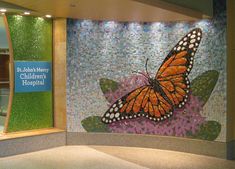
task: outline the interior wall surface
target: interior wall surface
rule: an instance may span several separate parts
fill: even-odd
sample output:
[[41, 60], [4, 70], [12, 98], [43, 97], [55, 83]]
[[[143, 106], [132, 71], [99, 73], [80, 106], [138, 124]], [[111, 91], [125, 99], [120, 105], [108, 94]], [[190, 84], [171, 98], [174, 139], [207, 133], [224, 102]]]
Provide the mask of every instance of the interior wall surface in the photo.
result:
[[[13, 50], [13, 56], [14, 61], [52, 61], [52, 23], [51, 19], [46, 19], [39, 17], [28, 16], [12, 15], [8, 15], [7, 18]], [[47, 92], [39, 92], [17, 93], [14, 92], [13, 96], [11, 112], [10, 113], [8, 125], [7, 132], [14, 132], [19, 131], [36, 129], [53, 127], [53, 120], [52, 97], [52, 91]]]
[[234, 55], [235, 45], [234, 40], [235, 34], [234, 32], [235, 24], [233, 20], [235, 15], [234, 10], [235, 6], [234, 1], [228, 0], [228, 5], [227, 3], [228, 9], [228, 37], [227, 35], [228, 41], [227, 39], [228, 43], [228, 129], [229, 127], [228, 134], [228, 140], [230, 140], [235, 139], [235, 132], [234, 113], [235, 107], [233, 103], [235, 90], [234, 89], [234, 72], [233, 74], [234, 68], [233, 69], [234, 59]]
[[235, 39], [234, 41], [235, 35], [235, 24], [234, 20], [235, 14], [234, 9], [235, 11], [235, 3], [233, 0], [229, 0], [227, 1], [228, 15], [228, 34], [227, 38], [228, 46], [228, 70], [227, 68], [228, 74], [228, 92], [227, 90], [228, 96], [228, 102], [227, 107], [228, 105], [227, 126], [228, 130], [227, 134], [228, 148], [231, 159], [235, 159], [235, 112], [234, 98], [235, 94], [234, 83], [234, 67], [235, 59], [234, 61], [235, 51]]
[[[211, 19], [206, 19], [195, 22], [164, 22], [148, 23], [128, 22], [100, 21], [68, 19], [67, 24], [67, 126], [68, 132], [90, 132], [123, 133], [172, 136], [192, 138], [205, 140], [226, 142], [226, 102], [227, 104], [226, 87], [227, 80], [226, 67], [227, 46], [226, 37], [226, 5], [224, 1], [220, 0], [214, 0], [214, 17]], [[194, 65], [189, 77], [191, 84], [189, 100], [182, 109], [173, 111], [173, 117], [160, 123], [153, 122], [146, 118], [139, 118], [123, 120], [109, 124], [105, 124], [101, 122], [102, 117], [109, 107], [113, 103], [128, 92], [136, 88], [143, 83], [145, 78], [141, 75], [132, 72], [134, 71], [145, 72], [145, 67], [146, 59], [149, 58], [148, 69], [150, 74], [153, 78], [167, 55], [179, 40], [194, 28], [200, 28], [202, 31], [202, 38], [201, 43], [194, 58]]]
[[53, 95], [54, 123], [54, 127], [57, 128], [62, 129], [66, 129], [66, 39], [66, 29], [67, 23], [66, 19], [54, 19], [53, 22], [53, 74]]

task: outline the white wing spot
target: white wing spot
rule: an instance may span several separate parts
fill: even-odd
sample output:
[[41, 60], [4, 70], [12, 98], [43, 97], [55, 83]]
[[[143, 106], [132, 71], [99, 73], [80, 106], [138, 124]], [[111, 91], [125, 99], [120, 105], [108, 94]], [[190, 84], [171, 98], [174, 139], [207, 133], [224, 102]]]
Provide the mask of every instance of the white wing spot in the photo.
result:
[[183, 45], [185, 46], [189, 43], [186, 42], [185, 41]]
[[191, 33], [190, 33], [186, 36], [190, 37], [191, 35]]
[[200, 40], [202, 38], [198, 37], [197, 40]]
[[196, 35], [192, 35], [190, 38], [192, 39], [196, 37]]
[[193, 34], [196, 34], [196, 31], [193, 31]]
[[113, 112], [113, 108], [109, 108], [111, 109], [108, 111]]
[[180, 51], [181, 47], [179, 46], [177, 49], [177, 51]]
[[196, 39], [193, 39], [189, 42], [191, 43], [195, 43], [196, 41]]
[[182, 45], [183, 43], [183, 41], [181, 41], [180, 40], [179, 45]]
[[120, 113], [116, 113], [115, 116], [117, 119], [120, 115]]
[[114, 105], [111, 107], [115, 108], [116, 106], [116, 104], [112, 104]]
[[123, 104], [121, 104], [120, 103], [119, 108], [122, 108], [123, 106]]
[[190, 49], [194, 47], [194, 44], [190, 44], [189, 47]]
[[116, 113], [118, 111], [118, 107], [117, 106], [114, 110]]
[[186, 37], [185, 36], [184, 41], [187, 41], [188, 38]]
[[108, 113], [104, 116], [109, 117], [111, 115]]
[[111, 120], [112, 119], [114, 118], [114, 114], [113, 112], [110, 116]]

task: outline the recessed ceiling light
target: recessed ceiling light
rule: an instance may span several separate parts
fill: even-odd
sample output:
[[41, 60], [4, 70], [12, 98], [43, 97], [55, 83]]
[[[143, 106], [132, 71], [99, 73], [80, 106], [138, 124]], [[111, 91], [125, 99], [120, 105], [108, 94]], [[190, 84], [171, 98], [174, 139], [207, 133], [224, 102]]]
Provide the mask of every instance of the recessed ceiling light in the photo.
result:
[[5, 13], [7, 10], [2, 8], [1, 7], [0, 12], [1, 12]]
[[44, 16], [48, 17], [46, 18], [51, 18], [52, 16], [48, 14]]
[[25, 10], [24, 15], [30, 15], [30, 12], [26, 11]]

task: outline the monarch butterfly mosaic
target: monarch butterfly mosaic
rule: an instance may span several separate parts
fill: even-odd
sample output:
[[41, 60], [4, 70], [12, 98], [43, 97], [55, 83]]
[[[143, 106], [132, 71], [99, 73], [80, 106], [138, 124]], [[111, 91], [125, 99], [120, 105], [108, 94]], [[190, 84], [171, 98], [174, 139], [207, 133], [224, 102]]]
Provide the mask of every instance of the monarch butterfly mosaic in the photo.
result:
[[107, 124], [126, 119], [131, 119], [136, 118], [142, 116], [157, 122], [162, 121], [171, 117], [175, 108], [180, 108], [184, 106], [187, 101], [190, 87], [190, 82], [188, 76], [193, 67], [194, 57], [202, 38], [202, 33], [201, 29], [197, 28], [191, 31], [179, 41], [167, 56], [161, 65], [156, 74], [155, 78], [150, 77], [147, 69], [147, 65], [148, 59], [147, 59], [145, 64], [146, 74], [140, 73], [141, 74], [148, 79], [148, 84], [147, 84], [136, 89], [114, 102], [104, 114], [101, 121]]

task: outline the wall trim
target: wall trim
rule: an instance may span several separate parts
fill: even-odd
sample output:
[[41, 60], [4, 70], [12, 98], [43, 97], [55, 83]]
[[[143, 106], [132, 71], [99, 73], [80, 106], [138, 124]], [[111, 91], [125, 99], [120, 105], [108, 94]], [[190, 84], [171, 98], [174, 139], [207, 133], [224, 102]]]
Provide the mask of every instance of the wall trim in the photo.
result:
[[14, 137], [6, 135], [0, 137], [0, 157], [3, 157], [32, 152], [42, 150], [63, 146], [78, 145], [90, 145], [113, 146], [136, 147], [145, 148], [149, 148], [166, 150], [182, 152], [209, 156], [231, 160], [235, 160], [235, 140], [228, 142], [220, 142], [192, 139], [176, 137], [163, 136], [153, 135], [120, 134], [108, 133], [94, 133], [76, 132], [72, 132], [58, 131], [51, 129], [51, 132], [46, 130], [39, 134], [40, 131], [34, 131], [35, 135], [29, 134], [28, 132], [24, 132], [25, 135], [19, 136]]
[[149, 135], [124, 134], [96, 133], [69, 132], [67, 134], [67, 145], [95, 145], [116, 146], [139, 147], [148, 148], [152, 148], [159, 149], [176, 151], [196, 154], [203, 155], [211, 156], [226, 159], [227, 157], [227, 146], [226, 142], [220, 142], [200, 140], [184, 138], [163, 136]]
[[0, 136], [0, 158], [19, 154], [32, 152], [47, 149], [66, 145], [66, 131], [48, 133], [46, 134], [41, 134], [37, 132], [40, 135], [33, 135], [18, 137], [20, 136], [16, 137], [6, 135], [4, 136]]
[[54, 119], [54, 127], [65, 130], [66, 128], [66, 76], [66, 51], [67, 27], [66, 29], [67, 19], [63, 19], [59, 18], [61, 19], [54, 19], [53, 22], [53, 99]]
[[7, 18], [8, 17], [4, 16], [4, 22], [6, 30], [7, 35], [7, 39], [9, 48], [9, 70], [10, 90], [8, 104], [7, 111], [7, 115], [5, 121], [3, 133], [6, 133], [8, 129], [8, 125], [10, 120], [11, 111], [12, 107], [14, 92], [14, 61], [13, 48], [11, 38], [10, 31]]

